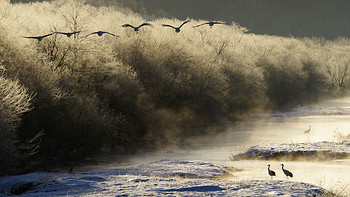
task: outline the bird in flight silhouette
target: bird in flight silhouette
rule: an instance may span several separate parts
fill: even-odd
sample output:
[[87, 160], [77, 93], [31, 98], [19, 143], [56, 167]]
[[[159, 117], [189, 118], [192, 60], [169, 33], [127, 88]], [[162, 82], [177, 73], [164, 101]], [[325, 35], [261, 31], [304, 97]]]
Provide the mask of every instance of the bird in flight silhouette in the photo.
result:
[[36, 39], [40, 42], [40, 41], [44, 40], [42, 39], [44, 38], [53, 34], [54, 33], [49, 33], [51, 34], [48, 34], [41, 36], [25, 37], [22, 38]]
[[166, 27], [170, 27], [176, 30], [174, 31], [177, 33], [181, 32], [180, 31], [180, 28], [187, 23], [191, 21], [189, 20], [188, 20], [184, 22], [178, 27], [175, 27], [171, 25], [164, 24], [161, 26]]
[[133, 28], [135, 32], [138, 32], [141, 27], [146, 26], [153, 26], [149, 23], [144, 23], [140, 25], [135, 27], [135, 26], [129, 24], [125, 24], [121, 26], [123, 27], [129, 27]]
[[67, 32], [69, 33], [65, 32], [55, 32], [53, 33], [65, 35], [68, 37], [70, 37], [75, 34], [82, 32], [80, 31], [76, 31], [74, 32]]
[[108, 32], [102, 31], [97, 31], [92, 33], [91, 33], [85, 36], [84, 38], [85, 38], [91, 35], [96, 34], [99, 36], [102, 36], [104, 34], [108, 34], [116, 37], [120, 37], [116, 35]]
[[211, 29], [214, 25], [215, 24], [225, 24], [225, 23], [213, 21], [210, 21], [196, 26], [194, 26], [194, 28], [199, 27], [205, 25], [207, 25], [207, 23], [210, 27]]

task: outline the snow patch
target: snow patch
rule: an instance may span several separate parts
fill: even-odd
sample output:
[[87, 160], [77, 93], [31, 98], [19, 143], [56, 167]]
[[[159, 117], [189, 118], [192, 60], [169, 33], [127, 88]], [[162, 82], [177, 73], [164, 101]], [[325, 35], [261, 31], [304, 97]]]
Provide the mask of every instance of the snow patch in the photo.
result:
[[342, 159], [350, 157], [350, 140], [345, 140], [340, 142], [329, 142], [325, 141], [312, 143], [296, 143], [292, 144], [286, 143], [271, 143], [254, 146], [244, 153], [240, 154], [235, 157], [237, 159], [277, 159], [281, 158], [294, 160], [300, 158], [305, 158], [319, 160], [325, 160]]
[[[297, 182], [277, 180], [245, 180], [241, 181], [213, 178], [207, 178], [223, 174], [225, 167], [216, 166], [211, 163], [203, 161], [189, 161], [167, 160], [163, 160], [139, 166], [121, 169], [112, 169], [92, 171], [80, 174], [33, 173], [19, 176], [0, 178], [0, 195], [51, 196], [156, 196], [273, 196], [277, 195], [292, 196], [303, 196], [319, 194], [326, 192], [324, 189], [313, 185]], [[17, 193], [15, 193], [13, 188], [17, 188]], [[178, 175], [186, 175], [185, 178]], [[190, 179], [187, 175], [191, 175]]]
[[260, 114], [256, 114], [253, 116], [265, 118], [272, 117], [294, 117], [313, 116], [335, 116], [346, 115], [350, 115], [350, 108], [348, 107], [334, 107], [330, 106], [326, 107], [304, 106], [306, 107], [301, 107], [295, 108], [287, 112], [278, 113]]
[[207, 178], [221, 175], [225, 172], [225, 168], [223, 167], [214, 166], [212, 163], [201, 161], [189, 161], [167, 160], [160, 160], [162, 161], [153, 162], [148, 164], [140, 165], [136, 167], [132, 167], [123, 169], [114, 169], [91, 171], [84, 174], [100, 174], [102, 171], [104, 174], [115, 175], [129, 175], [148, 176], [171, 177], [175, 177], [180, 176], [178, 177], [201, 178]]

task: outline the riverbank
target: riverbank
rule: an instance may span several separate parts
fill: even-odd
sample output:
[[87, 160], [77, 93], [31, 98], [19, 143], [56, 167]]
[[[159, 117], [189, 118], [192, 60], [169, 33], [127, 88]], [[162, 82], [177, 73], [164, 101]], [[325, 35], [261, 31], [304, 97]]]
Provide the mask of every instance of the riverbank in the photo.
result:
[[278, 195], [285, 196], [304, 196], [325, 195], [331, 193], [324, 189], [310, 184], [285, 180], [246, 180], [240, 181], [229, 179], [219, 178], [223, 175], [229, 173], [234, 177], [234, 172], [222, 166], [217, 166], [211, 163], [202, 161], [187, 161], [163, 160], [134, 167], [118, 169], [108, 169], [88, 172], [80, 174], [35, 173], [0, 179], [0, 195], [50, 196], [111, 196], [181, 196], [274, 196]]

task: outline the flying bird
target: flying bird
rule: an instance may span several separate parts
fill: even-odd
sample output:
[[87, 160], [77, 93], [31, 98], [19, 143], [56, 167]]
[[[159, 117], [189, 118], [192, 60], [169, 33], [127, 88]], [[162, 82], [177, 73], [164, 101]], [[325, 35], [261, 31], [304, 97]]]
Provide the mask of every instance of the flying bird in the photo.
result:
[[68, 37], [71, 37], [73, 35], [82, 32], [80, 31], [76, 31], [74, 32], [67, 32], [69, 33], [63, 32], [55, 32], [53, 33], [65, 35]]
[[102, 36], [104, 34], [108, 34], [116, 37], [120, 37], [116, 35], [108, 32], [102, 31], [97, 31], [92, 33], [91, 33], [85, 36], [84, 38], [85, 38], [91, 35], [96, 34], [99, 36]]
[[311, 130], [311, 126], [310, 124], [309, 129], [305, 130], [304, 132], [305, 134], [309, 134]]
[[213, 21], [210, 21], [196, 26], [194, 26], [194, 28], [208, 24], [210, 27], [211, 29], [214, 25], [215, 24], [225, 24], [225, 23]]
[[292, 179], [293, 175], [290, 171], [289, 171], [285, 169], [284, 168], [284, 164], [281, 164], [282, 168], [282, 170], [286, 176], [286, 178], [291, 177]]
[[180, 28], [187, 23], [191, 21], [189, 20], [188, 20], [184, 22], [178, 27], [175, 27], [171, 25], [164, 24], [161, 26], [166, 27], [170, 27], [176, 30], [174, 31], [177, 33], [181, 32], [180, 31]]
[[40, 42], [40, 41], [44, 40], [42, 39], [44, 38], [53, 34], [54, 33], [49, 33], [51, 34], [48, 34], [41, 36], [25, 37], [22, 38], [36, 39]]
[[121, 26], [124, 27], [129, 27], [133, 28], [135, 32], [138, 32], [141, 27], [146, 26], [153, 26], [149, 23], [144, 23], [136, 27], [129, 24], [125, 24]]
[[270, 164], [266, 165], [268, 166], [268, 173], [270, 176], [272, 180], [273, 175], [274, 176], [276, 176], [276, 173], [272, 170], [270, 170]]

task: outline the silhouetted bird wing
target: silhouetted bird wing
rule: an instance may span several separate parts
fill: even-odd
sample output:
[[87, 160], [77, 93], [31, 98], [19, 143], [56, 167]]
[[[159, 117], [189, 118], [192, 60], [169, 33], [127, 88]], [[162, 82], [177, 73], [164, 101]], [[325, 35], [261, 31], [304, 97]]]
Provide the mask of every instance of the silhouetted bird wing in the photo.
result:
[[135, 27], [129, 24], [125, 24], [121, 26], [124, 27], [128, 27], [135, 28]]
[[119, 37], [117, 35], [107, 32], [101, 32], [104, 33], [117, 37]]
[[177, 28], [171, 25], [163, 24], [161, 25], [164, 27], [170, 27], [175, 29]]
[[53, 34], [54, 33], [51, 33], [46, 35], [40, 36], [40, 37], [44, 38]]
[[143, 26], [153, 26], [149, 23], [144, 23], [139, 26], [137, 27], [139, 28]]
[[53, 32], [56, 34], [60, 34], [67, 35], [69, 33], [61, 32]]
[[184, 22], [178, 27], [180, 28], [187, 23], [191, 21], [189, 20], [188, 20]]
[[205, 23], [199, 25], [193, 27], [195, 28], [203, 25], [209, 24], [209, 22]]
[[94, 34], [98, 34], [100, 32], [95, 32], [91, 33], [83, 37], [85, 38], [89, 36]]
[[44, 38], [53, 34], [54, 33], [49, 34], [41, 36], [25, 37], [23, 38], [36, 39], [40, 41]]
[[55, 32], [53, 33], [67, 35], [68, 37], [69, 33], [71, 35], [78, 33], [82, 32], [81, 31], [78, 31], [74, 32]]
[[35, 39], [39, 39], [41, 37], [22, 37], [24, 38]]

